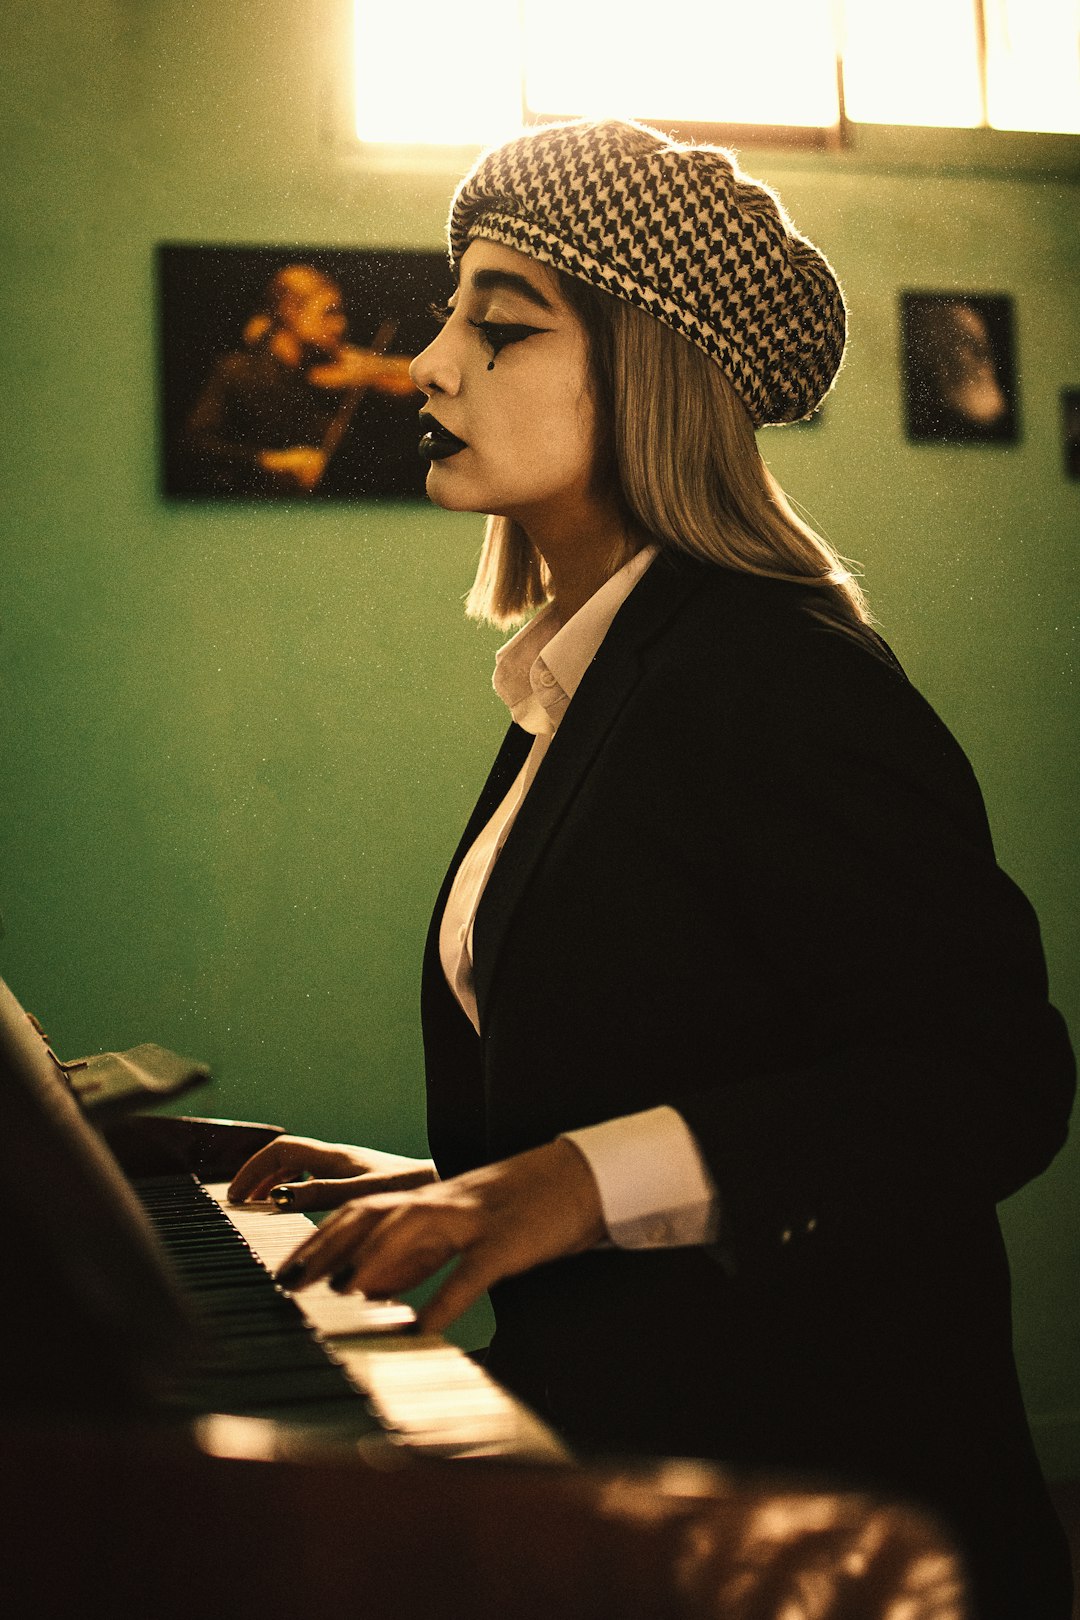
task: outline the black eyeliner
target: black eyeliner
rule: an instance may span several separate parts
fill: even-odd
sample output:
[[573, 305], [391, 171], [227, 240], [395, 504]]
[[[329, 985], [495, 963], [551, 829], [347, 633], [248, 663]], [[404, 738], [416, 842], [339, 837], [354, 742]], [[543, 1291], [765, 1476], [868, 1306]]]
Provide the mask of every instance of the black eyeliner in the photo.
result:
[[480, 332], [496, 355], [507, 345], [550, 329], [540, 328], [523, 323], [511, 323], [470, 320], [469, 324]]

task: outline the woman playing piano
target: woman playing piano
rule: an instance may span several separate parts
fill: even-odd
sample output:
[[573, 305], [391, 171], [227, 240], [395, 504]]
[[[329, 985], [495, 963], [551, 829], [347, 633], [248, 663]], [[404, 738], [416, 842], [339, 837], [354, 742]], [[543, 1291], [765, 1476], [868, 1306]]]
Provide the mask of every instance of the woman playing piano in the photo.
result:
[[533, 616], [499, 653], [494, 681], [512, 722], [438, 899], [424, 966], [423, 1007], [431, 1162], [283, 1137], [242, 1168], [232, 1195], [339, 1208], [287, 1264], [281, 1281], [392, 1294], [457, 1261], [424, 1317], [439, 1330], [488, 1289], [498, 1325], [486, 1364], [584, 1453], [684, 1454], [844, 1480], [921, 1501], [945, 1516], [969, 1557], [981, 1620], [1069, 1614], [1067, 1560], [1028, 1436], [1010, 1345], [1008, 1272], [994, 1205], [1043, 1170], [1064, 1140], [1074, 1069], [1063, 1022], [1050, 1006], [1036, 917], [995, 861], [985, 811], [967, 759], [874, 631], [858, 584], [826, 542], [797, 517], [760, 459], [753, 428], [806, 417], [830, 389], [844, 350], [845, 307], [830, 265], [723, 149], [681, 146], [646, 128], [614, 121], [541, 127], [485, 155], [456, 192], [449, 229], [457, 287], [436, 340], [414, 361], [431, 498], [442, 507], [490, 514], [469, 611], [505, 627]]

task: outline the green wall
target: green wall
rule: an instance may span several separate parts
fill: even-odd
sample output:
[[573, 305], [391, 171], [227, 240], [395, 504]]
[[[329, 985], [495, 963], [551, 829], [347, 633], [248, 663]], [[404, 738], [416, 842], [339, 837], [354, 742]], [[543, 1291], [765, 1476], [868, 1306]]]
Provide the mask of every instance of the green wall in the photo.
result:
[[[504, 722], [488, 681], [495, 637], [466, 624], [459, 609], [479, 544], [479, 520], [412, 505], [171, 507], [157, 497], [153, 252], [158, 241], [438, 246], [452, 174], [363, 173], [327, 145], [325, 64], [341, 57], [336, 5], [310, 0], [9, 1], [2, 171], [4, 494], [0, 619], [3, 972], [67, 1056], [153, 1038], [210, 1060], [218, 1081], [204, 1108], [409, 1151], [423, 1148], [415, 984], [429, 903]], [[820, 426], [767, 432], [765, 450], [780, 479], [846, 555], [859, 559], [884, 632], [969, 751], [985, 788], [1001, 857], [1040, 910], [1057, 1001], [1080, 1031], [1077, 642], [1080, 487], [1061, 472], [1058, 390], [1080, 384], [1076, 143], [1053, 143], [1054, 179], [1039, 170], [1041, 144], [882, 135], [841, 156], [749, 155], [842, 272], [853, 311], [850, 361]], [[910, 447], [901, 435], [897, 290], [954, 287], [1012, 293], [1018, 313], [1022, 442], [1011, 449]], [[1004, 1211], [1016, 1276], [1018, 1354], [1040, 1445], [1053, 1473], [1080, 1473], [1080, 1223], [1076, 1146]]]

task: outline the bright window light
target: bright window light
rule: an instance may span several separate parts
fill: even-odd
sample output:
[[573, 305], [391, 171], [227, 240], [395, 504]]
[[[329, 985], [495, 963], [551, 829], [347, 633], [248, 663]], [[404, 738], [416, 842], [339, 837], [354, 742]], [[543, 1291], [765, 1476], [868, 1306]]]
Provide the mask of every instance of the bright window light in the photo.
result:
[[514, 0], [462, 0], [451, 9], [441, 0], [354, 0], [356, 134], [361, 141], [424, 145], [482, 145], [501, 141], [519, 129], [522, 121], [520, 24]]
[[[839, 122], [836, 59], [842, 49], [846, 116], [853, 122], [974, 128], [985, 121], [998, 128], [1080, 133], [1080, 0], [749, 0], [664, 0], [659, 17], [648, 22], [622, 0], [456, 0], [449, 10], [444, 0], [355, 0], [355, 132], [361, 141], [409, 145], [485, 145], [506, 139], [521, 127], [523, 116], [620, 116], [666, 123], [832, 128]], [[980, 78], [980, 5], [985, 31], [986, 94]]]
[[523, 109], [544, 116], [618, 116], [687, 122], [832, 127], [839, 121], [832, 0], [685, 0], [667, 0], [662, 29], [628, 23], [625, 0], [458, 0], [451, 12], [434, 0], [355, 0], [355, 131], [361, 141], [409, 144], [486, 144], [504, 139], [521, 125]]
[[625, 0], [523, 0], [527, 104], [531, 111], [548, 115], [616, 116], [703, 123], [828, 127], [838, 122], [836, 55], [831, 0], [706, 0], [668, 0], [654, 26], [629, 26]]
[[849, 118], [863, 122], [961, 127], [978, 126], [982, 121], [982, 101], [979, 76], [976, 11], [973, 0], [903, 0], [903, 4], [886, 4], [881, 0], [845, 0], [844, 53], [845, 110]]
[[997, 128], [1070, 133], [1080, 133], [1080, 0], [985, 0], [987, 47], [987, 94], [989, 123]]

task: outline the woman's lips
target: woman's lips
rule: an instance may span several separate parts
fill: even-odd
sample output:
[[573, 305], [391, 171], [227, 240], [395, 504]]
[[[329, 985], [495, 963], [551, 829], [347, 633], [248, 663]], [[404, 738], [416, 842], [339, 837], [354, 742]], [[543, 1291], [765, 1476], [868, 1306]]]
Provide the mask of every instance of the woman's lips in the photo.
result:
[[453, 455], [467, 447], [465, 442], [451, 433], [432, 416], [421, 412], [420, 421], [422, 432], [418, 447], [421, 458], [431, 461], [441, 460]]

